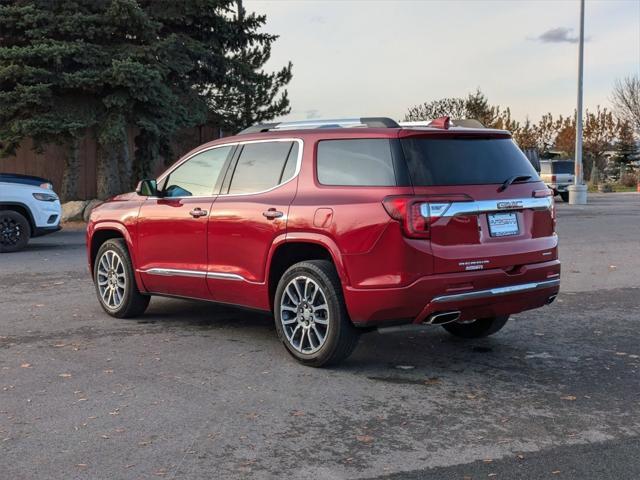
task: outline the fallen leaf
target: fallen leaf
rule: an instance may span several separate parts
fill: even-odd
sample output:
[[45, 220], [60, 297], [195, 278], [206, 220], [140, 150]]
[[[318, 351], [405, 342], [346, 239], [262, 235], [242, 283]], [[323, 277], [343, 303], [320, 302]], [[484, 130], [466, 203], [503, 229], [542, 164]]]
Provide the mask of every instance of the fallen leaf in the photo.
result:
[[22, 368], [30, 368], [33, 366], [29, 363], [24, 363], [19, 366]]
[[490, 463], [494, 460], [490, 459], [484, 459], [483, 462], [486, 463]]
[[373, 442], [374, 439], [375, 438], [369, 435], [357, 435], [356, 438], [359, 442], [365, 443], [369, 443]]
[[424, 382], [425, 385], [433, 385], [441, 383], [440, 379], [437, 377], [431, 377], [433, 378], [429, 378], [426, 380]]
[[402, 370], [408, 370], [415, 369], [415, 366], [409, 365], [398, 365], [394, 368]]
[[305, 413], [301, 411], [296, 410], [292, 412], [292, 416], [304, 416], [305, 414]]
[[563, 400], [571, 401], [575, 401], [577, 397], [572, 395], [568, 395], [560, 397]]
[[550, 473], [554, 474], [558, 474], [562, 471], [559, 470], [555, 470]]
[[63, 374], [59, 374], [58, 376], [64, 378], [70, 378], [72, 375], [68, 373], [61, 373]]

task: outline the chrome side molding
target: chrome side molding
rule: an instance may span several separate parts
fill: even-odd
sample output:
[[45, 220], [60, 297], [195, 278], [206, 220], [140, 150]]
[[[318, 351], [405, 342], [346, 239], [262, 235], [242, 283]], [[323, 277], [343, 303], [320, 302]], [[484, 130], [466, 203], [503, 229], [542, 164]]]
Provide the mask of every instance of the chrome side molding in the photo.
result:
[[142, 273], [146, 273], [151, 275], [170, 276], [202, 277], [201, 278], [206, 277], [206, 272], [194, 270], [171, 269], [167, 268], [153, 268], [146, 270], [137, 270]]
[[490, 297], [508, 294], [512, 293], [523, 292], [546, 288], [554, 286], [559, 286], [561, 280], [557, 279], [514, 285], [484, 290], [479, 290], [456, 294], [438, 296], [432, 299], [432, 303], [444, 303], [461, 301], [480, 298]]
[[197, 270], [169, 269], [171, 268], [153, 268], [145, 270], [138, 270], [138, 272], [151, 275], [172, 276], [177, 276], [201, 278], [207, 278], [228, 280], [237, 281], [245, 281], [245, 278], [237, 274], [218, 272], [208, 272]]

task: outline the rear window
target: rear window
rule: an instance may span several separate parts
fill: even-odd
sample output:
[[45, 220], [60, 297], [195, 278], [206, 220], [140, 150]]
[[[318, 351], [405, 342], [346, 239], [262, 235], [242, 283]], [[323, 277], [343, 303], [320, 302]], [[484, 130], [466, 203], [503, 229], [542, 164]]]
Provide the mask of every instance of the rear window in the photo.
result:
[[574, 162], [570, 161], [560, 161], [558, 162], [551, 162], [552, 169], [555, 174], [574, 174]]
[[532, 182], [540, 179], [528, 159], [510, 138], [499, 139], [493, 138], [407, 138], [402, 140], [402, 145], [413, 184], [417, 186], [494, 184], [500, 184], [510, 177], [529, 175]]
[[396, 181], [394, 172], [390, 141], [386, 139], [346, 139], [344, 140], [327, 140], [319, 142], [317, 154], [317, 173], [319, 182], [324, 185], [357, 186], [396, 186]]

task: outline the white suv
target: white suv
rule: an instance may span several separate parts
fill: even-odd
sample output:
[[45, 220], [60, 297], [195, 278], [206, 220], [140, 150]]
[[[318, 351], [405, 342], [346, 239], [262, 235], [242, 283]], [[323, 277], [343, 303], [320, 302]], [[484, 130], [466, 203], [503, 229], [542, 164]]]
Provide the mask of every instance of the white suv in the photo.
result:
[[40, 236], [60, 230], [61, 206], [58, 196], [53, 192], [51, 183], [42, 178], [13, 174], [0, 174], [0, 253], [18, 251], [26, 246], [30, 237]]

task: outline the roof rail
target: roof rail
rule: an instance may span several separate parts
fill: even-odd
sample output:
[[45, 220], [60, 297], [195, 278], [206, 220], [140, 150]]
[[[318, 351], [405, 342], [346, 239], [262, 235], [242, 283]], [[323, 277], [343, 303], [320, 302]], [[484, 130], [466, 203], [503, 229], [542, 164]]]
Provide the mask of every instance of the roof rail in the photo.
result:
[[283, 130], [311, 129], [318, 128], [398, 128], [401, 127], [397, 122], [389, 118], [383, 117], [363, 117], [359, 118], [333, 119], [318, 119], [299, 121], [258, 124], [242, 130], [239, 134], [244, 134]]

